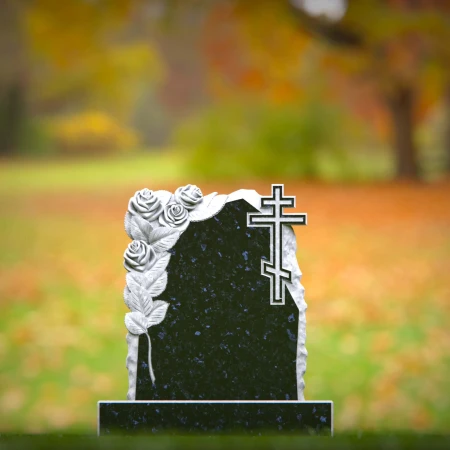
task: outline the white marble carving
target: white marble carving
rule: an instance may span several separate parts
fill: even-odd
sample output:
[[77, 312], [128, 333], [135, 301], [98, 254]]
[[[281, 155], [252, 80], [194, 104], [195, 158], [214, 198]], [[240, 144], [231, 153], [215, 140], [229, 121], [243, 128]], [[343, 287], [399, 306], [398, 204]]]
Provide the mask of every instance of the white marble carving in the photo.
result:
[[247, 214], [247, 226], [260, 227], [266, 227], [270, 229], [270, 261], [261, 260], [261, 274], [270, 279], [270, 305], [285, 305], [285, 291], [286, 283], [292, 280], [292, 273], [286, 269], [283, 259], [284, 252], [282, 246], [283, 225], [306, 225], [307, 219], [307, 215], [303, 213], [287, 213], [283, 210], [288, 207], [295, 207], [295, 197], [289, 196], [284, 196], [284, 185], [273, 185], [272, 186], [272, 196], [267, 196], [261, 197], [261, 206], [270, 209], [267, 211]]
[[218, 213], [224, 207], [228, 195], [209, 194], [205, 198], [197, 186], [190, 184], [177, 189], [174, 194], [167, 191], [153, 191], [146, 188], [136, 192], [129, 202], [125, 220], [125, 229], [129, 237], [133, 240], [128, 246], [124, 254], [124, 267], [128, 272], [126, 278], [127, 283], [124, 292], [124, 300], [131, 312], [125, 315], [125, 325], [129, 332], [127, 336], [128, 352], [126, 364], [129, 375], [129, 389], [127, 397], [130, 401], [135, 399], [138, 342], [140, 334], [145, 334], [149, 343], [148, 365], [152, 384], [156, 380], [151, 357], [151, 341], [147, 330], [152, 326], [156, 326], [164, 320], [169, 304], [162, 300], [153, 301], [153, 298], [159, 295], [165, 290], [167, 283], [167, 268], [170, 258], [168, 250], [174, 246], [182, 232], [186, 230], [190, 222], [206, 220]]
[[[139, 336], [146, 333], [149, 344], [149, 367], [151, 379], [155, 382], [151, 361], [151, 344], [147, 329], [151, 326], [156, 326], [163, 321], [169, 304], [161, 300], [153, 301], [153, 297], [162, 294], [167, 284], [167, 267], [170, 257], [168, 250], [174, 246], [181, 233], [186, 230], [189, 223], [206, 220], [219, 213], [226, 203], [238, 200], [244, 200], [261, 212], [269, 212], [271, 209], [261, 207], [261, 197], [255, 190], [238, 190], [229, 195], [219, 195], [215, 193], [203, 196], [199, 188], [192, 185], [187, 185], [176, 190], [174, 195], [167, 191], [153, 191], [146, 189], [139, 191], [130, 199], [128, 211], [125, 217], [125, 230], [132, 240], [124, 255], [124, 266], [128, 271], [124, 299], [131, 312], [126, 314], [125, 323], [129, 332], [127, 336], [128, 351], [126, 366], [128, 370], [129, 385], [127, 400], [135, 400]], [[304, 376], [306, 369], [307, 352], [305, 347], [306, 333], [306, 319], [305, 314], [307, 306], [304, 299], [304, 289], [300, 282], [301, 272], [296, 259], [296, 238], [291, 225], [283, 225], [282, 240], [283, 267], [291, 272], [291, 281], [285, 283], [299, 310], [297, 346], [297, 388], [298, 400], [304, 401]]]

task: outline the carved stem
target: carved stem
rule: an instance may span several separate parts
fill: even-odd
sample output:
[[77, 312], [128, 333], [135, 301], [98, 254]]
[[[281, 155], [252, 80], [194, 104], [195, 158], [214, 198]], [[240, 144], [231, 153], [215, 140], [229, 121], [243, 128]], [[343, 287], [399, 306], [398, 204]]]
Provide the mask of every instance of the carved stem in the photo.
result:
[[148, 352], [148, 357], [149, 371], [152, 383], [153, 384], [155, 384], [155, 377], [152, 366], [151, 359], [151, 342], [148, 333], [146, 333], [148, 340], [149, 351]]

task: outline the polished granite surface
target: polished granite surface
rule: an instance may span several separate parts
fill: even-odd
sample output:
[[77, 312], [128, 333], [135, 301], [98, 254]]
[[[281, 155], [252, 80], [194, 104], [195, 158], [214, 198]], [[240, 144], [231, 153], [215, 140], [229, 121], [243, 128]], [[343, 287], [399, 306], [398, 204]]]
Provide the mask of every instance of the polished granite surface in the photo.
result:
[[227, 203], [218, 215], [204, 222], [191, 223], [174, 247], [168, 269], [168, 286], [159, 298], [170, 303], [166, 317], [162, 323], [149, 329], [152, 345], [152, 363], [156, 378], [155, 386], [151, 383], [148, 366], [148, 341], [145, 335], [140, 335], [139, 342], [136, 393], [136, 400], [168, 399], [185, 400], [297, 400], [296, 361], [298, 309], [287, 290], [285, 306], [271, 305], [269, 279], [261, 275], [261, 258], [268, 259], [270, 250], [269, 232], [267, 228], [246, 227], [246, 214], [256, 210], [244, 200]]
[[314, 434], [329, 435], [332, 431], [332, 402], [292, 402], [288, 401], [272, 402], [199, 402], [192, 401], [181, 402], [99, 402], [99, 435], [124, 434], [169, 434], [186, 435], [205, 434], [209, 435], [220, 434], [267, 435], [276, 434]]

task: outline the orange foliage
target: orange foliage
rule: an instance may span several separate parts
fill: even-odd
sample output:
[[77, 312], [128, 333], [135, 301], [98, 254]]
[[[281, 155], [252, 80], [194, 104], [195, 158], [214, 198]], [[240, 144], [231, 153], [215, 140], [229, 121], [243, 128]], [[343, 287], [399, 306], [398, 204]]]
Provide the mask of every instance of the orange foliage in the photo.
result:
[[250, 68], [247, 70], [242, 70], [241, 74], [240, 74], [238, 83], [241, 85], [244, 90], [253, 91], [258, 91], [263, 89], [266, 85], [266, 81], [263, 71], [256, 68]]
[[[237, 93], [254, 94], [275, 103], [293, 102], [299, 99], [304, 88], [299, 81], [301, 75], [303, 60], [302, 55], [307, 50], [311, 40], [283, 16], [283, 11], [276, 7], [276, 3], [263, 3], [256, 9], [239, 3], [237, 7], [221, 4], [213, 8], [205, 26], [203, 39], [206, 58], [211, 70], [213, 80], [211, 86], [213, 95], [220, 98], [233, 96]], [[276, 29], [276, 33], [270, 31]]]

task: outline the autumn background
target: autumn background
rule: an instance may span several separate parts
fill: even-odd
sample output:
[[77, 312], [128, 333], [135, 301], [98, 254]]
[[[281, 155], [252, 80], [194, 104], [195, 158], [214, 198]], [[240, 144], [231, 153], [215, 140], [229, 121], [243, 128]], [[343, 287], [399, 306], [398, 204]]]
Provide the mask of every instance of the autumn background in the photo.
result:
[[297, 211], [308, 212], [309, 226], [298, 228], [298, 254], [308, 305], [306, 399], [335, 401], [335, 430], [395, 430], [448, 431], [450, 408], [450, 2], [446, 0], [196, 0], [64, 0], [0, 0], [0, 432], [95, 431], [98, 399], [126, 399], [127, 383], [123, 290], [125, 279], [122, 256], [129, 241], [122, 226], [129, 197], [142, 187], [173, 190], [184, 183], [197, 183], [205, 193], [250, 188], [268, 195], [271, 183], [285, 182], [287, 194], [297, 195]]

